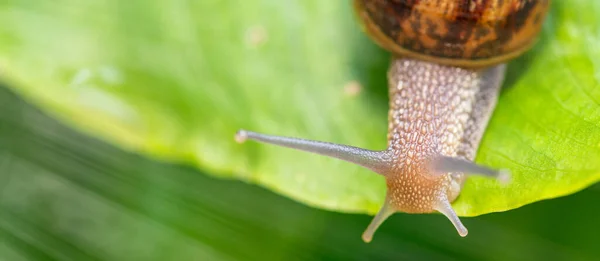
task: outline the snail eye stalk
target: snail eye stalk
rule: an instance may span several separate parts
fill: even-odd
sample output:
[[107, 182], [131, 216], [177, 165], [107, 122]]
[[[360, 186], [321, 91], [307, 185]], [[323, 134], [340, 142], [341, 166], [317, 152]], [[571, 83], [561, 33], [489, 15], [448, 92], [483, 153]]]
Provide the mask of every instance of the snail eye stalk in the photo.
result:
[[384, 175], [390, 171], [392, 163], [390, 155], [387, 151], [376, 151], [359, 148], [351, 146], [318, 141], [295, 138], [263, 134], [244, 130], [239, 130], [235, 136], [235, 140], [240, 143], [250, 140], [261, 142], [313, 153], [338, 159], [353, 163], [362, 166], [375, 172]]
[[509, 170], [503, 169], [498, 170], [492, 169], [488, 167], [479, 165], [469, 161], [458, 158], [453, 157], [441, 156], [437, 156], [432, 161], [432, 167], [435, 172], [441, 174], [456, 172], [463, 173], [470, 176], [474, 175], [495, 178], [502, 184], [508, 184], [511, 179], [511, 175]]

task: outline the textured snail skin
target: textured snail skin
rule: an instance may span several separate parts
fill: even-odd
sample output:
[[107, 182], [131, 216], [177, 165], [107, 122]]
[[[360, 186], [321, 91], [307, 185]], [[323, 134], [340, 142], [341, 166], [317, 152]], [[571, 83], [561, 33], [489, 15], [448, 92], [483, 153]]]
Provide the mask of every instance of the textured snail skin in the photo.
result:
[[388, 150], [394, 163], [390, 173], [385, 173], [388, 190], [388, 203], [396, 210], [409, 213], [423, 213], [435, 211], [435, 205], [442, 201], [452, 202], [458, 195], [465, 177], [462, 173], [434, 173], [428, 160], [439, 155], [459, 158], [469, 161], [473, 161], [483, 134], [496, 103], [499, 90], [503, 80], [505, 65], [500, 65], [481, 70], [472, 70], [404, 58], [397, 58], [392, 61], [388, 74], [390, 105], [389, 113]]
[[270, 135], [241, 130], [236, 133], [236, 140], [241, 143], [249, 139], [341, 159], [364, 167], [384, 176], [387, 186], [385, 201], [380, 210], [364, 233], [362, 238], [366, 242], [371, 242], [374, 233], [384, 220], [396, 212], [417, 213], [429, 213], [437, 211], [447, 216], [461, 236], [466, 236], [468, 232], [452, 208], [450, 203], [457, 198], [467, 175], [477, 174], [497, 178], [502, 182], [508, 177], [506, 172], [493, 170], [473, 163], [482, 136], [497, 101], [498, 93], [504, 77], [505, 65], [501, 64], [484, 69], [470, 69], [444, 65], [408, 58], [394, 58], [388, 72], [390, 104], [388, 126], [388, 145], [385, 150], [377, 151], [333, 143]]
[[532, 46], [540, 30], [550, 4], [550, 0], [354, 0], [355, 9], [366, 31], [379, 45], [395, 54], [431, 61], [436, 63], [468, 67], [483, 67], [505, 62], [521, 54]]

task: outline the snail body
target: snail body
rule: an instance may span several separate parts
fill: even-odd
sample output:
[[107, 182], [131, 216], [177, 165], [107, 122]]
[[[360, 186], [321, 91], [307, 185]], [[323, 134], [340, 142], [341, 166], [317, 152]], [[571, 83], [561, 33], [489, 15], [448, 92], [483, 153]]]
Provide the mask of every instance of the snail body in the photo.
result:
[[505, 182], [510, 178], [507, 170], [496, 170], [473, 163], [479, 144], [497, 101], [498, 94], [504, 78], [506, 62], [529, 49], [534, 43], [551, 0], [354, 0], [354, 6], [365, 30], [377, 44], [392, 53], [393, 57], [387, 74], [389, 92], [388, 143], [387, 149], [378, 151], [331, 143], [268, 135], [241, 130], [236, 135], [236, 139], [241, 142], [249, 139], [315, 153], [340, 159], [360, 165], [386, 177], [387, 191], [384, 204], [363, 235], [363, 241], [370, 242], [375, 231], [383, 221], [396, 212], [415, 213], [441, 212], [451, 221], [461, 236], [466, 236], [468, 232], [450, 205], [459, 195], [463, 184], [468, 175], [484, 175]]

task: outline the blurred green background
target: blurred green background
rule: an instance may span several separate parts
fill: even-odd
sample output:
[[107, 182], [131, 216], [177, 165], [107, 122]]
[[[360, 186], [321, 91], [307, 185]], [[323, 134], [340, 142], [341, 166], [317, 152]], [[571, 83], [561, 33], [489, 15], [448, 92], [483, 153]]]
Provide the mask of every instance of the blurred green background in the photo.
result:
[[600, 236], [600, 186], [596, 185], [571, 196], [535, 203], [512, 211], [462, 219], [471, 232], [467, 238], [460, 238], [446, 218], [440, 215], [418, 215], [396, 214], [384, 224], [371, 244], [361, 242], [360, 235], [370, 220], [370, 216], [335, 213], [308, 207], [263, 189], [237, 181], [218, 180], [189, 167], [159, 162], [126, 152], [90, 137], [78, 133], [52, 119], [2, 86], [0, 92], [0, 260], [226, 260], [524, 260], [598, 260]]

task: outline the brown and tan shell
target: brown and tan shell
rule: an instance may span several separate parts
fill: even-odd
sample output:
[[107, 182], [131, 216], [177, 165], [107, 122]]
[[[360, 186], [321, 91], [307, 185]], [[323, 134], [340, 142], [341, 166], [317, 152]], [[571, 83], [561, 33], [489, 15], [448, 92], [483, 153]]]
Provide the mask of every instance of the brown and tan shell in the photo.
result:
[[381, 46], [396, 55], [425, 60], [441, 64], [468, 67], [482, 67], [502, 63], [521, 54], [532, 46], [541, 28], [551, 0], [354, 0], [354, 6], [367, 32]]

